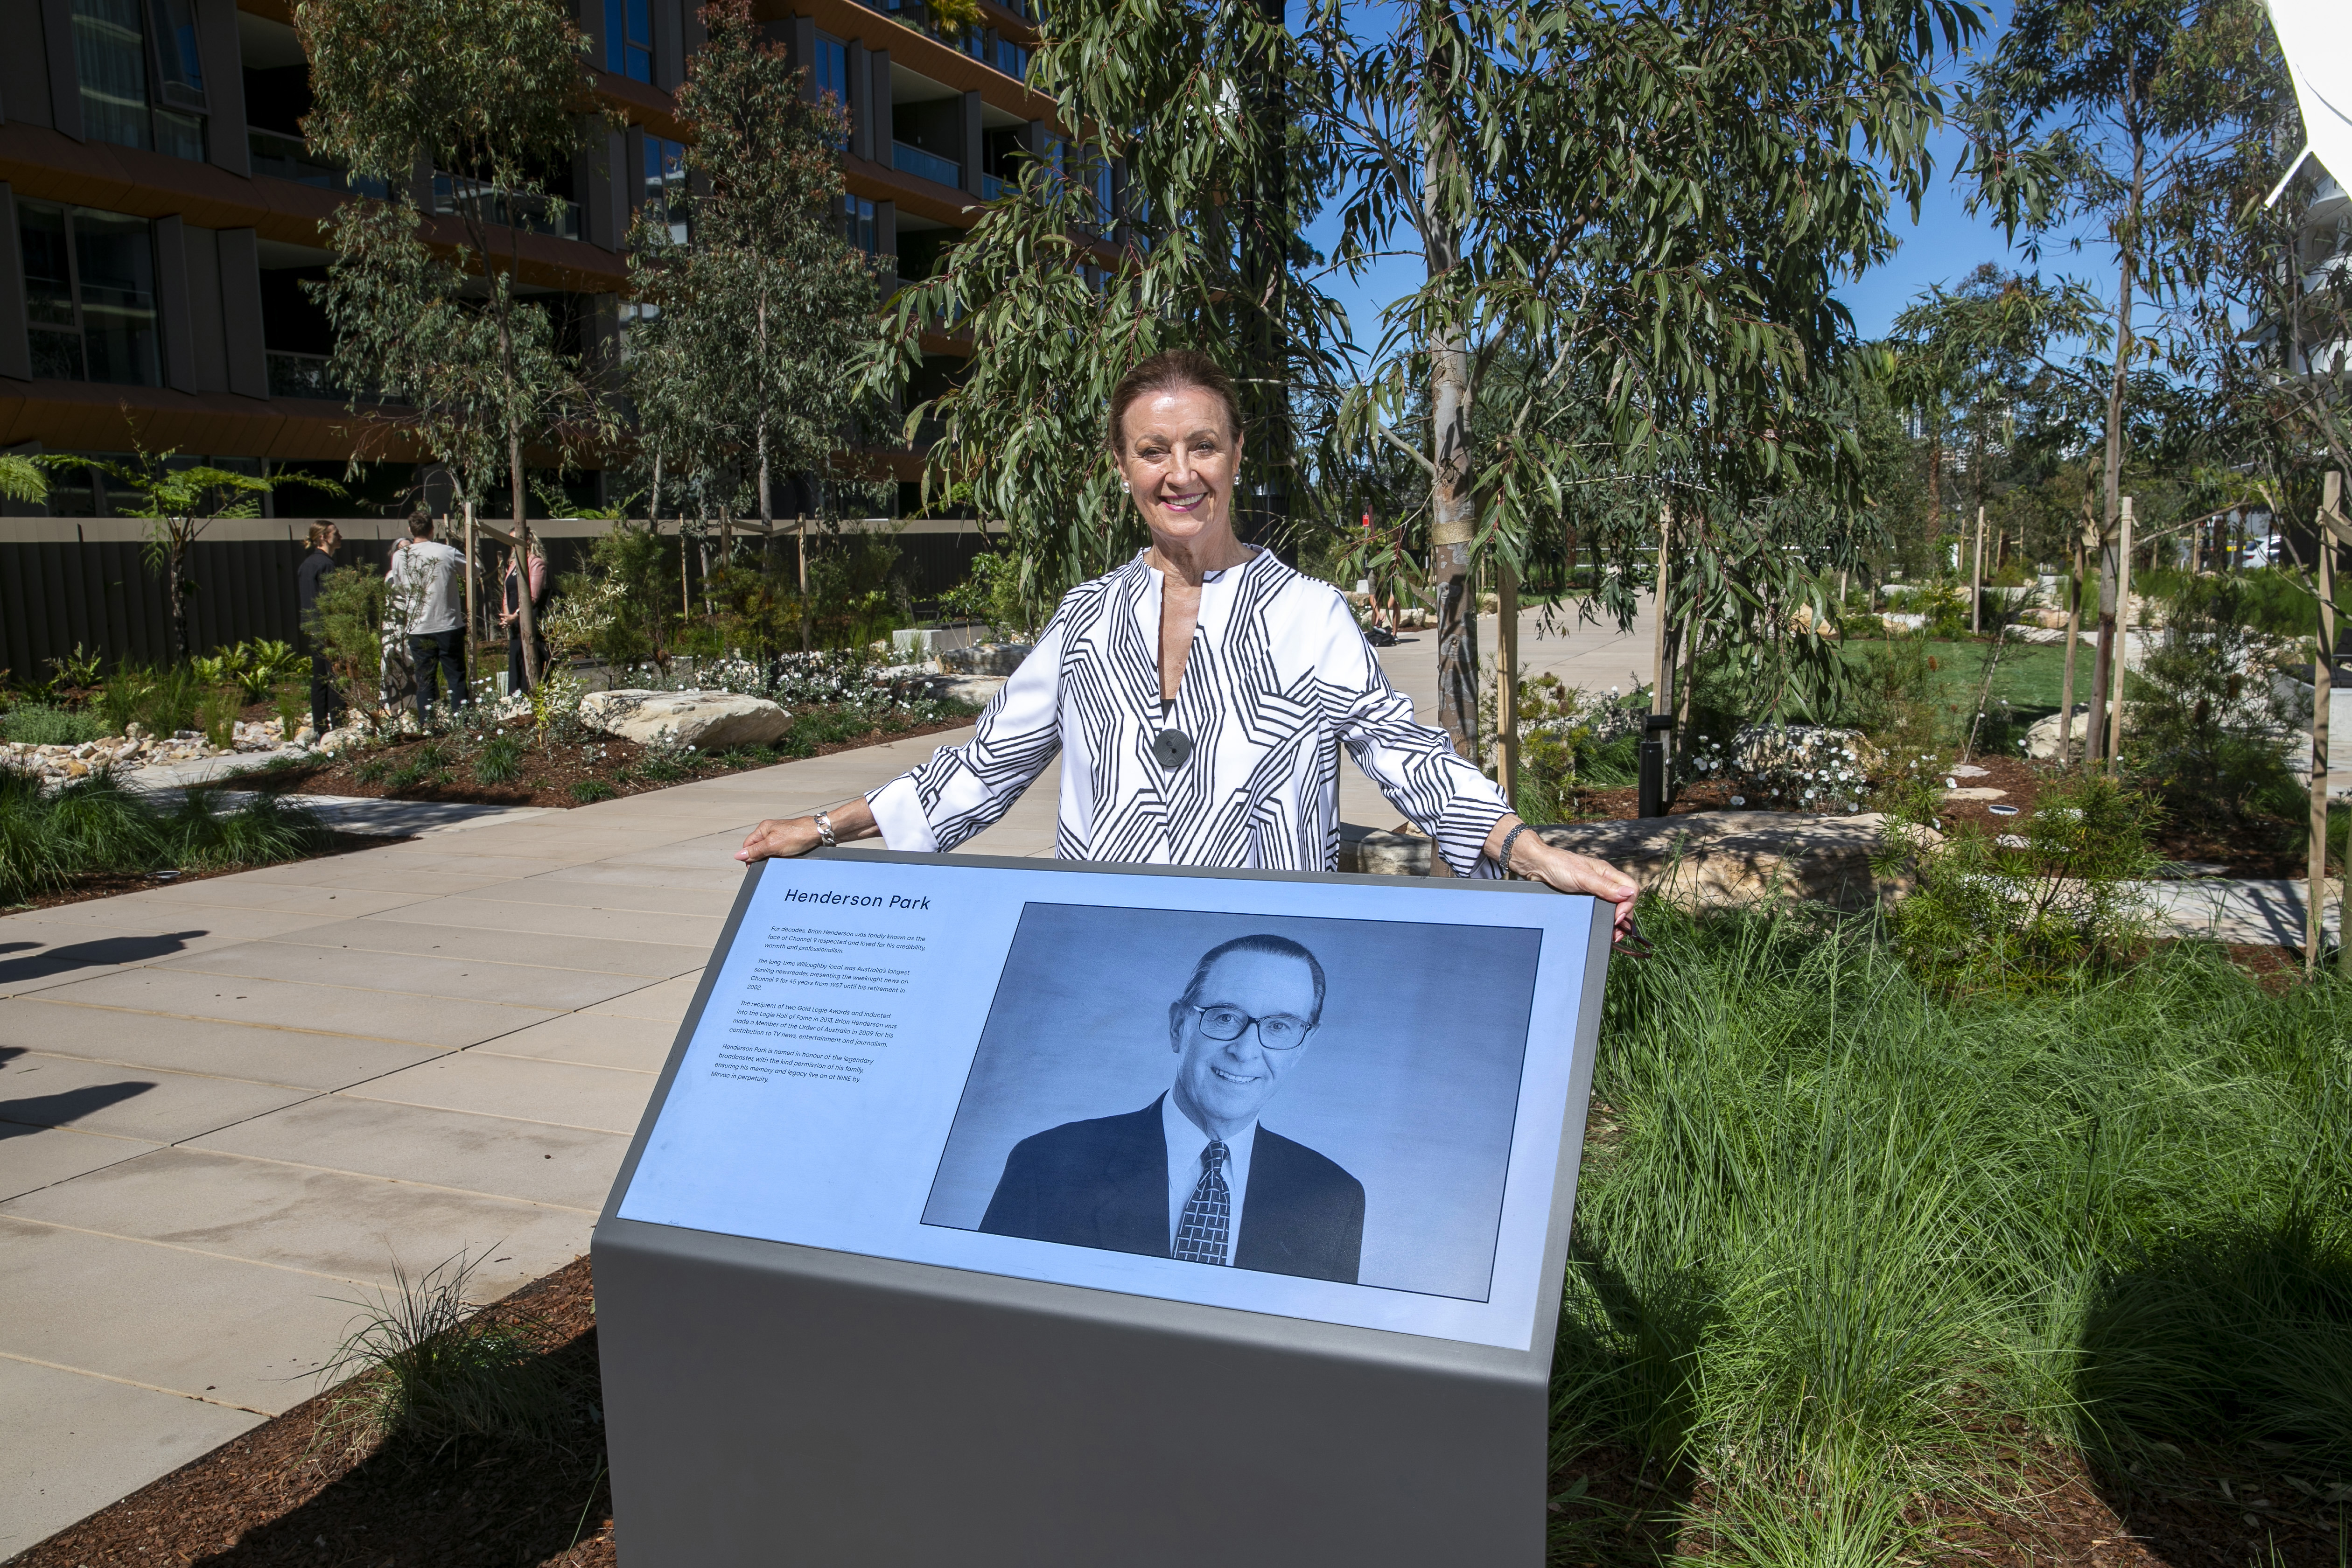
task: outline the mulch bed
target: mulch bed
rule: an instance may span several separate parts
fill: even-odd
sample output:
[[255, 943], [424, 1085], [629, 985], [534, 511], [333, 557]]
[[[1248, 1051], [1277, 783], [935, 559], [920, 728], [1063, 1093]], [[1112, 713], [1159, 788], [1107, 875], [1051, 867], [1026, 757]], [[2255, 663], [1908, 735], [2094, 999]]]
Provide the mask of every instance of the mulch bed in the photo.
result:
[[[2302, 854], [2282, 847], [2294, 825], [2267, 819], [2252, 827], [2226, 832], [2201, 826], [2166, 821], [2159, 825], [2151, 847], [2165, 861], [2225, 868], [2210, 874], [2258, 879], [2300, 879], [2308, 873]], [[2017, 832], [2032, 812], [2042, 789], [2058, 776], [2053, 767], [2002, 754], [1975, 757], [1970, 764], [1983, 773], [1958, 779], [1960, 786], [2001, 789], [2005, 794], [1998, 801], [1950, 801], [1942, 805], [1938, 817], [1947, 830], [1969, 823], [1994, 834]], [[1638, 790], [1631, 786], [1581, 791], [1576, 796], [1578, 820], [1624, 820], [1637, 816]], [[1771, 811], [1770, 807], [1732, 807], [1730, 798], [1738, 787], [1727, 782], [1708, 781], [1682, 785], [1670, 806], [1669, 816], [1731, 809]], [[2017, 806], [2016, 816], [1996, 815], [1990, 808], [1996, 805]]]
[[704, 753], [684, 761], [647, 760], [644, 747], [616, 737], [600, 736], [584, 745], [525, 746], [522, 777], [509, 784], [484, 784], [472, 777], [469, 762], [460, 756], [425, 778], [397, 784], [394, 778], [415, 763], [435, 739], [422, 737], [307, 765], [272, 765], [230, 781], [232, 787], [259, 787], [320, 795], [499, 805], [571, 808], [599, 799], [642, 794], [704, 777], [952, 731], [971, 724], [970, 716], [895, 727], [886, 724], [846, 734], [819, 710], [799, 710], [794, 731], [776, 744]]
[[[320, 1436], [333, 1393], [313, 1398], [26, 1551], [11, 1568], [615, 1568], [615, 1543], [598, 1409], [592, 1404], [557, 1446], [475, 1452], [440, 1458], [378, 1451], [356, 1457]], [[1932, 1556], [2010, 1568], [2187, 1568], [2258, 1563], [2264, 1568], [2339, 1568], [2340, 1526], [2333, 1510], [2277, 1478], [2193, 1456], [2160, 1483], [2103, 1476], [2074, 1458], [2021, 1434], [1995, 1434], [1994, 1467], [1979, 1478], [1982, 1495], [1917, 1496], [1908, 1522], [1932, 1529], [1947, 1548]], [[1553, 1563], [1614, 1568], [1705, 1554], [1716, 1544], [1703, 1527], [1675, 1522], [1706, 1514], [1706, 1486], [1611, 1449], [1575, 1454], [1552, 1479]], [[549, 1330], [549, 1351], [593, 1383], [596, 1341], [590, 1263], [584, 1257], [488, 1310], [525, 1315]]]
[[[612, 1568], [615, 1562], [599, 1411], [591, 1404], [558, 1447], [487, 1450], [440, 1458], [383, 1451], [356, 1457], [320, 1435], [334, 1396], [331, 1390], [302, 1404], [13, 1558], [12, 1568], [175, 1568], [198, 1563], [215, 1568]], [[583, 1258], [488, 1309], [491, 1312], [525, 1313], [551, 1331], [549, 1355], [574, 1363], [593, 1386], [596, 1349], [589, 1261]]]

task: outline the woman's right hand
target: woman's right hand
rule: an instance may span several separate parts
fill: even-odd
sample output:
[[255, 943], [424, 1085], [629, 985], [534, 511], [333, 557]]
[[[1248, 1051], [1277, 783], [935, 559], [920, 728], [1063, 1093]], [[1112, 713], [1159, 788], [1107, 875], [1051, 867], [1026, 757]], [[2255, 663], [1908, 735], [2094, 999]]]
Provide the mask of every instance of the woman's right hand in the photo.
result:
[[735, 858], [746, 863], [772, 858], [797, 858], [818, 847], [822, 841], [813, 817], [804, 816], [787, 819], [769, 819], [761, 821], [747, 837]]
[[[747, 837], [735, 858], [746, 864], [771, 858], [794, 858], [807, 854], [824, 843], [814, 815], [784, 819], [769, 819], [760, 822]], [[867, 800], [856, 796], [841, 805], [831, 808], [828, 816], [836, 845], [878, 836], [880, 831]]]

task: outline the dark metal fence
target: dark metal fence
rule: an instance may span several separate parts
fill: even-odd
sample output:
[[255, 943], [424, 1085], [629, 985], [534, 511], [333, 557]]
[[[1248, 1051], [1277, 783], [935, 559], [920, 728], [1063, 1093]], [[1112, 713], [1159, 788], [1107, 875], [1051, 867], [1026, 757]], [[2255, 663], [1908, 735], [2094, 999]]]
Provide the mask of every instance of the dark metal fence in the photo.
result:
[[[101, 654], [108, 663], [162, 664], [173, 657], [164, 579], [146, 565], [139, 542], [0, 542], [0, 672], [19, 682], [46, 678], [49, 661], [83, 648]], [[255, 637], [299, 645], [295, 572], [306, 548], [299, 540], [198, 541], [190, 563], [189, 636], [192, 648], [200, 653]], [[981, 545], [977, 534], [913, 533], [898, 535], [899, 578], [919, 605], [962, 579]], [[556, 534], [543, 538], [551, 570], [557, 576], [578, 570], [593, 540]], [[391, 540], [346, 539], [337, 557], [342, 564], [371, 562], [381, 571], [390, 563]], [[795, 542], [781, 536], [773, 548], [788, 561]], [[483, 558], [493, 565], [499, 557], [491, 550]]]

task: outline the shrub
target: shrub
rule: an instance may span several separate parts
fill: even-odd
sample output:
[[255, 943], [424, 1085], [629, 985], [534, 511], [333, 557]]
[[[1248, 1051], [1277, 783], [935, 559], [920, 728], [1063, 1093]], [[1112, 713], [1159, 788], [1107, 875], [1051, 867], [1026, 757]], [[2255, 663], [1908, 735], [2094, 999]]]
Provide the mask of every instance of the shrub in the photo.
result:
[[1924, 635], [1905, 635], [1874, 642], [1858, 643], [1850, 664], [1841, 718], [1885, 752], [1905, 756], [1937, 751], [1947, 742], [1944, 721], [1934, 694], [1929, 642]]
[[[1520, 816], [1531, 822], [1559, 821], [1572, 814], [1578, 789], [1617, 787], [1637, 782], [1640, 714], [1614, 691], [1601, 695], [1565, 684], [1549, 673], [1522, 683], [1517, 696], [1520, 752], [1516, 805]], [[1482, 699], [1481, 725], [1491, 734], [1496, 719], [1492, 689]]]
[[39, 703], [23, 703], [0, 715], [0, 738], [20, 743], [42, 745], [79, 745], [97, 739], [105, 731], [99, 720], [82, 711], [61, 709]]
[[976, 556], [967, 580], [941, 595], [940, 605], [945, 616], [983, 622], [994, 637], [1027, 639], [1034, 633], [1035, 617], [1021, 595], [1019, 554], [1009, 551], [984, 551]]
[[2130, 882], [2151, 874], [2157, 864], [2147, 839], [2158, 814], [2151, 802], [2095, 773], [2066, 786], [2045, 789], [2016, 831], [1996, 837], [1969, 823], [1946, 837], [1934, 829], [1935, 781], [1917, 778], [1890, 811], [1879, 867], [1883, 872], [1911, 877], [1916, 885], [1890, 915], [1896, 950], [1924, 981], [1947, 988], [2034, 989], [2068, 984], [2081, 969], [2111, 966], [2124, 958], [2145, 932], [2145, 899]]
[[372, 700], [382, 685], [386, 587], [382, 574], [371, 563], [331, 570], [321, 578], [310, 624], [305, 628], [328, 661], [343, 692], [352, 700]]
[[2286, 764], [2288, 733], [2296, 718], [2274, 684], [2268, 640], [2257, 630], [2254, 595], [2238, 578], [2190, 579], [2177, 595], [2166, 628], [2127, 685], [2125, 759], [2135, 779], [2157, 795], [2174, 816], [2202, 826], [2233, 829], [2264, 815], [2292, 818], [2303, 813], [2305, 792]]

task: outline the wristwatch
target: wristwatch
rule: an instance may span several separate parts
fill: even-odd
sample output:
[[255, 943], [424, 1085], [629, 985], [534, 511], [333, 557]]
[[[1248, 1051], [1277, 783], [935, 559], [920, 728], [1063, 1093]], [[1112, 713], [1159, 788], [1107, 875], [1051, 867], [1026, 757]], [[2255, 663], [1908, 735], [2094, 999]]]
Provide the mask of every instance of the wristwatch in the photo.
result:
[[823, 847], [837, 847], [836, 836], [828, 813], [821, 811], [814, 815], [814, 820]]

